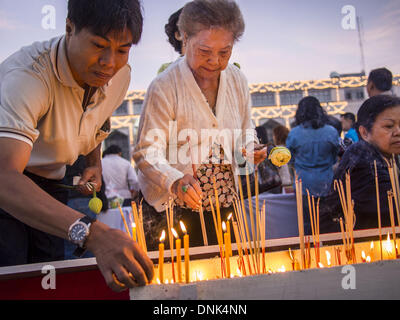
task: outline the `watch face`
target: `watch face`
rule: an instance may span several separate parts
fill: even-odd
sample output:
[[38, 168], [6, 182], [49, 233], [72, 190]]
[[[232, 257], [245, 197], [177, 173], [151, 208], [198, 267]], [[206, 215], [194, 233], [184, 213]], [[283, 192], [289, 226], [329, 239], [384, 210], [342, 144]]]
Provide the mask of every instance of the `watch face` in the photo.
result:
[[70, 233], [70, 237], [73, 242], [79, 243], [84, 241], [87, 235], [87, 227], [84, 225], [80, 223], [73, 226]]

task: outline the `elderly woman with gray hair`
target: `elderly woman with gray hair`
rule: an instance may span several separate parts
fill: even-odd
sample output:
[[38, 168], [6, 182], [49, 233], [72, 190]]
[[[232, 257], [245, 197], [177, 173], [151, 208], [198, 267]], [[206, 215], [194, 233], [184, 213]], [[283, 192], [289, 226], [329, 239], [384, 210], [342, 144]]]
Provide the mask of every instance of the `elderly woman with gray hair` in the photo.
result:
[[239, 8], [234, 1], [224, 0], [196, 0], [185, 4], [179, 19], [178, 24], [186, 54], [175, 62], [152, 82], [147, 91], [140, 121], [137, 145], [133, 156], [138, 170], [138, 177], [144, 199], [143, 206], [145, 222], [148, 246], [155, 248], [162, 229], [166, 229], [165, 206], [172, 198], [175, 206], [175, 218], [184, 222], [190, 234], [191, 247], [203, 244], [198, 211], [202, 203], [209, 244], [216, 244], [215, 231], [211, 213], [209, 195], [215, 203], [214, 182], [217, 190], [222, 219], [226, 219], [229, 213], [233, 212], [232, 203], [237, 189], [236, 176], [240, 167], [243, 148], [252, 159], [247, 162], [256, 164], [267, 158], [266, 150], [260, 148], [251, 119], [250, 98], [247, 80], [239, 69], [229, 63], [233, 47], [244, 32], [244, 21]]

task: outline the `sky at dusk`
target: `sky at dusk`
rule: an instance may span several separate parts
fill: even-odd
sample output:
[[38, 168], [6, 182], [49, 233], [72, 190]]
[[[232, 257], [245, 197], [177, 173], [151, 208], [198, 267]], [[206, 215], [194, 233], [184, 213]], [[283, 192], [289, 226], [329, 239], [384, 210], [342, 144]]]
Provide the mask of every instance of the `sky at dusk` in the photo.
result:
[[[329, 78], [330, 72], [349, 73], [360, 72], [362, 68], [357, 30], [345, 30], [342, 26], [342, 20], [346, 15], [342, 13], [342, 8], [347, 5], [353, 6], [363, 25], [364, 50], [367, 74], [371, 69], [384, 66], [388, 68], [395, 74], [400, 74], [400, 60], [398, 56], [400, 49], [400, 0], [323, 0], [291, 0], [281, 1], [259, 0], [237, 0], [243, 14], [246, 25], [245, 33], [241, 40], [235, 45], [231, 62], [239, 62], [250, 83], [320, 79]], [[64, 33], [67, 10], [67, 0], [0, 0], [0, 62], [19, 48], [37, 41], [43, 41]], [[171, 14], [184, 5], [188, 1], [176, 0], [142, 0], [145, 21], [143, 34], [141, 42], [131, 50], [129, 62], [132, 67], [132, 78], [130, 90], [145, 90], [154, 78], [161, 64], [175, 60], [178, 56], [169, 44], [163, 28]], [[46, 5], [55, 8], [55, 24], [48, 29], [43, 28], [42, 21], [48, 13]]]

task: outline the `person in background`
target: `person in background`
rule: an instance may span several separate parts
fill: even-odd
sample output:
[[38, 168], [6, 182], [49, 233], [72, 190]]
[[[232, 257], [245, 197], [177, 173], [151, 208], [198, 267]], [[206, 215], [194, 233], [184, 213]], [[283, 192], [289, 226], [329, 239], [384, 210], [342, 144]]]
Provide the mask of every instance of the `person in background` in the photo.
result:
[[[351, 194], [354, 201], [355, 223], [355, 229], [378, 228], [375, 174], [375, 164], [376, 162], [380, 198], [381, 220], [383, 227], [390, 226], [390, 219], [387, 192], [392, 189], [388, 168], [388, 161], [400, 154], [400, 98], [387, 95], [378, 95], [370, 98], [363, 103], [358, 112], [356, 128], [361, 140], [347, 149], [334, 175], [334, 180], [341, 180], [345, 187], [346, 172], [350, 172], [351, 186]], [[332, 185], [330, 193], [321, 203], [320, 210], [321, 216], [330, 216], [330, 224], [321, 226], [321, 232], [340, 232], [338, 218], [343, 217], [342, 209], [337, 192]], [[395, 157], [397, 166], [400, 166], [396, 157]]]
[[355, 121], [356, 123], [355, 115], [352, 113], [348, 112], [340, 116], [342, 125], [343, 131], [347, 132], [346, 133], [344, 137], [344, 140], [346, 144], [347, 145], [351, 144], [346, 142], [346, 138], [347, 139], [351, 140], [351, 143], [354, 143], [355, 143], [359, 141], [358, 135], [355, 129]]
[[304, 98], [299, 102], [295, 117], [296, 125], [290, 132], [286, 141], [286, 145], [292, 154], [292, 163], [294, 164], [295, 172], [302, 181], [303, 189], [304, 220], [305, 232], [311, 234], [311, 228], [307, 197], [307, 189], [311, 196], [320, 197], [324, 196], [329, 193], [333, 178], [333, 166], [336, 162], [339, 149], [339, 136], [337, 130], [333, 127], [327, 124], [327, 117], [317, 98], [310, 96]]
[[136, 173], [130, 162], [122, 157], [122, 151], [120, 147], [116, 145], [110, 145], [103, 153], [102, 164], [103, 172], [103, 176], [106, 186], [106, 195], [109, 200], [115, 197], [124, 199], [122, 205], [123, 206], [131, 206], [131, 201], [137, 197], [139, 190], [139, 186]]
[[[181, 8], [170, 16], [168, 22], [165, 26], [165, 32], [168, 37], [168, 41], [177, 53], [182, 57], [185, 53], [185, 49], [183, 45], [182, 38], [179, 31], [177, 24], [181, 13], [183, 8]], [[168, 68], [173, 62], [168, 62], [170, 63], [165, 63], [159, 68], [158, 73], [159, 74]]]
[[[273, 129], [273, 137], [274, 145], [278, 147], [281, 146], [286, 146], [286, 140], [289, 134], [289, 130], [286, 126], [280, 125]], [[286, 192], [285, 190], [289, 191], [289, 190], [293, 192], [291, 186], [293, 182], [291, 171], [288, 164], [287, 164], [278, 168], [279, 174], [281, 178], [282, 184], [282, 190]]]
[[392, 95], [391, 91], [392, 87], [393, 76], [391, 71], [386, 68], [379, 68], [371, 71], [368, 77], [367, 88], [368, 96], [371, 97], [382, 94]]

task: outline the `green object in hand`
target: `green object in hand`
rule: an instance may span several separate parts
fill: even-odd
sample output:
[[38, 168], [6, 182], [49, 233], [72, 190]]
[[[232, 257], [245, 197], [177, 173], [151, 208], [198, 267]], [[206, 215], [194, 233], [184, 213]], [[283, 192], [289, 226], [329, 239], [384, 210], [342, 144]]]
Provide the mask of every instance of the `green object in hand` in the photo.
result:
[[96, 192], [97, 191], [93, 190], [93, 197], [89, 202], [89, 209], [96, 214], [99, 214], [101, 212], [102, 206], [102, 201], [96, 196]]

